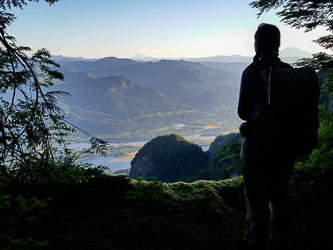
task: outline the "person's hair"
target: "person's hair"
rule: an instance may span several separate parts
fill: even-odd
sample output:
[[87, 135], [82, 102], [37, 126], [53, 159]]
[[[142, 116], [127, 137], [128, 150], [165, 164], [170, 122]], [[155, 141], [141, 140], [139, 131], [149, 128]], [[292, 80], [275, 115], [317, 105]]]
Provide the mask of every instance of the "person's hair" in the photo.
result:
[[263, 23], [259, 25], [254, 37], [256, 44], [256, 54], [254, 58], [254, 61], [258, 60], [261, 56], [266, 55], [273, 55], [271, 54], [278, 56], [279, 52], [280, 42], [280, 31], [275, 25]]

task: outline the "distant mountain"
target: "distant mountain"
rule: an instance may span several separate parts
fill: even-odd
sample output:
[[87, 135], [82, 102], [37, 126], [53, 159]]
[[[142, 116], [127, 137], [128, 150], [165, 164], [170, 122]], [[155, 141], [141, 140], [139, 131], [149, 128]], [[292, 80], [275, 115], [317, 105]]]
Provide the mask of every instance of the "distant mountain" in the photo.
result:
[[186, 135], [201, 132], [206, 125], [213, 124], [220, 126], [225, 130], [230, 130], [239, 124], [236, 112], [239, 88], [239, 75], [230, 71], [211, 68], [196, 62], [168, 60], [161, 60], [157, 62], [140, 62], [129, 59], [119, 59], [111, 56], [94, 61], [61, 61], [60, 71], [65, 74], [65, 84], [54, 86], [70, 93], [71, 97], [60, 100], [59, 104], [66, 112], [68, 119], [78, 126], [91, 133], [114, 138], [148, 138], [163, 134], [176, 132], [175, 125], [179, 123], [187, 124], [180, 129]]
[[163, 127], [167, 129], [173, 128], [178, 122], [194, 119], [198, 116], [202, 115], [198, 110], [194, 108], [167, 98], [157, 90], [139, 85], [122, 76], [111, 76], [104, 77], [54, 86], [54, 88], [71, 93], [70, 97], [59, 99], [59, 107], [66, 112], [66, 116], [70, 122], [93, 134], [105, 135], [112, 135], [112, 137], [148, 138], [151, 136], [157, 136], [157, 132]]
[[99, 59], [91, 59], [80, 57], [71, 57], [59, 55], [52, 55], [52, 60], [59, 61], [57, 62], [66, 61], [68, 62], [73, 61], [95, 61]]
[[[66, 66], [61, 66], [60, 69], [57, 69], [62, 73], [63, 73], [65, 77], [65, 83], [71, 83], [74, 82], [87, 80], [101, 78], [99, 77], [104, 77], [103, 75], [99, 75], [94, 73], [84, 71], [80, 72], [77, 72], [77, 71]], [[58, 82], [60, 83], [64, 83], [64, 82]]]
[[253, 58], [251, 57], [247, 57], [239, 55], [225, 56], [220, 55], [218, 56], [209, 57], [195, 58], [191, 58], [183, 59], [183, 60], [195, 62], [215, 62], [232, 63], [249, 63], [251, 62]]
[[186, 67], [190, 72], [198, 77], [202, 82], [206, 82], [209, 85], [220, 86], [224, 85], [225, 86], [238, 87], [239, 83], [238, 80], [238, 75], [227, 70], [217, 69], [213, 69], [215, 68], [208, 67], [200, 63], [193, 62], [189, 62], [182, 60], [178, 62]]
[[143, 54], [136, 54], [129, 59], [132, 59], [138, 61], [146, 61], [144, 62], [151, 61], [156, 61], [161, 60], [161, 59], [153, 57], [147, 56]]
[[[245, 68], [253, 61], [252, 57], [232, 56], [218, 56], [214, 57], [200, 58], [185, 59], [188, 60], [198, 62], [203, 65], [211, 68], [218, 69], [235, 73], [240, 75]], [[292, 47], [289, 47], [279, 52], [279, 55], [282, 61], [289, 63], [294, 63], [299, 59], [308, 57], [312, 57], [312, 54]]]
[[235, 62], [231, 63], [217, 62], [201, 62], [199, 63], [207, 67], [209, 67], [215, 69], [219, 69], [224, 71], [228, 71], [236, 74], [240, 76], [240, 75], [245, 68], [250, 64], [246, 62]]
[[[218, 56], [199, 58], [192, 58], [182, 59], [188, 61], [204, 63], [209, 62], [230, 63], [251, 63], [253, 59], [253, 57], [248, 57], [237, 55], [234, 55], [230, 56]], [[291, 61], [294, 62], [298, 59], [305, 57], [311, 57], [311, 53], [309, 53], [293, 47], [289, 47], [279, 52], [279, 55], [282, 60], [289, 62]], [[252, 53], [255, 54], [255, 52]]]
[[208, 93], [203, 94], [193, 98], [188, 98], [182, 102], [192, 107], [194, 107], [202, 111], [207, 112], [216, 112], [221, 111], [226, 108], [224, 107], [230, 106], [226, 103], [227, 102], [222, 100], [212, 92], [208, 92]]
[[61, 85], [61, 90], [71, 93], [71, 97], [61, 101], [70, 106], [78, 106], [87, 110], [106, 113], [106, 114], [124, 118], [134, 117], [143, 114], [159, 112], [165, 112], [185, 110], [190, 110], [190, 107], [175, 102], [167, 98], [154, 89], [138, 85], [122, 76], [111, 76], [107, 77], [103, 77], [82, 81], [74, 82], [65, 85]]
[[[69, 68], [78, 72], [91, 72], [97, 75], [92, 76], [91, 74], [84, 73], [79, 77], [97, 77], [102, 75], [107, 76], [113, 75], [120, 76], [124, 76], [139, 85], [156, 89], [165, 96], [179, 102], [183, 102], [190, 98], [194, 98], [211, 91], [215, 93], [222, 92], [223, 94], [220, 98], [227, 95], [237, 98], [239, 83], [239, 76], [234, 73], [217, 69], [213, 69], [198, 63], [183, 61], [163, 60], [156, 62], [139, 62], [128, 59], [119, 59], [112, 57], [108, 57], [93, 62], [79, 61], [69, 62], [62, 64], [63, 69]], [[224, 88], [228, 86], [235, 88]]]
[[119, 59], [115, 57], [107, 57], [94, 61], [74, 61], [59, 63], [62, 65], [64, 65], [73, 69], [80, 72], [81, 71], [86, 71], [107, 76], [112, 75], [120, 75], [115, 72], [120, 69], [130, 67], [133, 65], [139, 64], [141, 63], [134, 60], [128, 59]]
[[[128, 59], [117, 59], [120, 60], [130, 60], [144, 62], [152, 61], [156, 62], [162, 60], [168, 60], [181, 61], [179, 60], [194, 62], [209, 62], [232, 63], [249, 63], [252, 61], [253, 57], [237, 55], [225, 56], [221, 55], [208, 57], [192, 58], [163, 58], [153, 57], [142, 54], [136, 54]], [[296, 57], [298, 58], [307, 57], [311, 57], [311, 53], [292, 47], [288, 47], [280, 52], [280, 57], [283, 58], [285, 57], [290, 58]], [[101, 60], [97, 58], [92, 59], [80, 57], [69, 57], [60, 55], [52, 56], [52, 59], [59, 62], [68, 62], [87, 61], [91, 62]], [[102, 59], [112, 58], [116, 59], [114, 57], [107, 57]], [[254, 55], [254, 50], [253, 53]]]
[[[181, 128], [184, 134], [199, 133], [206, 125], [213, 124], [221, 126], [224, 131], [229, 131], [237, 127], [239, 123], [236, 110], [237, 106], [241, 73], [246, 66], [251, 63], [252, 57], [235, 56], [220, 56], [179, 60], [139, 61], [131, 59], [119, 59], [115, 57], [108, 57], [96, 60], [90, 60], [82, 58], [73, 58], [58, 56], [53, 57], [61, 64], [60, 71], [65, 74], [65, 83], [54, 87], [71, 93], [72, 97], [60, 100], [59, 105], [66, 111], [67, 117], [77, 125], [95, 134], [102, 134], [106, 136], [128, 138], [145, 138], [176, 131], [175, 124], [182, 123], [187, 125]], [[301, 57], [308, 56], [306, 52], [291, 47], [281, 51], [282, 60], [289, 62], [294, 62]], [[142, 55], [137, 55], [136, 58], [142, 57], [148, 59]]]
[[293, 47], [289, 47], [283, 50], [279, 53], [281, 58], [286, 57], [296, 57], [300, 58], [307, 57], [311, 57], [312, 55], [312, 54], [302, 50]]

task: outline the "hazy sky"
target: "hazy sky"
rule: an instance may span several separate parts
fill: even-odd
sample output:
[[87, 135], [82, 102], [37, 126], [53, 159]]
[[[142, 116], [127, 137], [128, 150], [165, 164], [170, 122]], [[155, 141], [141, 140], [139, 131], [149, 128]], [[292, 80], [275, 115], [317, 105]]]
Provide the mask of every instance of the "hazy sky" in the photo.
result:
[[129, 58], [137, 54], [144, 54], [148, 56], [169, 58], [214, 56], [219, 55], [233, 55], [254, 56], [253, 35], [258, 25], [264, 22], [274, 24], [280, 28], [282, 36], [281, 50], [287, 47], [296, 47], [311, 53], [322, 51], [320, 47], [311, 41], [326, 33], [323, 28], [307, 33], [300, 30], [292, 29], [280, 22], [274, 11], [264, 14], [257, 20], [257, 10], [249, 7], [249, 1], [244, 0], [107, 0], [63, 0], [51, 6], [43, 1], [36, 3], [28, 3], [24, 10], [16, 9], [8, 10], [16, 15], [18, 19], [8, 30], [9, 34], [16, 37], [18, 45], [28, 46], [35, 50], [46, 47], [54, 55], [93, 58], [112, 56], [120, 58]]

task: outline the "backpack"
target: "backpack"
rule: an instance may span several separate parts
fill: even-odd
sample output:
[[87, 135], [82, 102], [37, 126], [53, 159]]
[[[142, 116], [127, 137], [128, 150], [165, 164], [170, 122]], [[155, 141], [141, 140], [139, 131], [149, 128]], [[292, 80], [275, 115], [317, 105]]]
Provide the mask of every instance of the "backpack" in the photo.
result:
[[271, 67], [260, 72], [263, 80], [263, 86], [262, 93], [256, 104], [251, 121], [251, 135], [256, 151], [263, 156], [268, 156], [286, 154], [293, 157], [297, 157], [311, 152], [317, 146], [318, 140], [318, 135], [317, 133], [319, 124], [318, 117], [319, 84], [315, 70], [309, 67], [295, 68], [277, 68]]

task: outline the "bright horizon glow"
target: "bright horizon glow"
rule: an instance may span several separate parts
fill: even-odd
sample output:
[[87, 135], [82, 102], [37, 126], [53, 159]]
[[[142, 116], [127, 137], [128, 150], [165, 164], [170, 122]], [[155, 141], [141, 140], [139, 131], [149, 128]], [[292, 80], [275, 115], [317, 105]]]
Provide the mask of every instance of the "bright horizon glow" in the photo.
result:
[[46, 48], [54, 55], [91, 58], [99, 58], [111, 56], [122, 58], [130, 58], [137, 54], [142, 54], [150, 57], [163, 58], [184, 58], [205, 57], [221, 55], [235, 55], [254, 56], [253, 41], [254, 32], [260, 23], [270, 23], [275, 25], [281, 30], [281, 44], [280, 51], [288, 47], [295, 47], [310, 53], [316, 53], [325, 50], [311, 41], [328, 33], [322, 28], [306, 33], [302, 30], [291, 28], [280, 22], [274, 11], [265, 13], [257, 20], [257, 10], [250, 8], [249, 2], [242, 0], [167, 0], [128, 0], [124, 1], [106, 0], [95, 1], [91, 0], [63, 0], [51, 6], [43, 1], [36, 3], [30, 3], [22, 10], [18, 9], [6, 10], [15, 14], [18, 19], [9, 27], [7, 32], [16, 38], [18, 45], [30, 47], [34, 51], [41, 48]]

